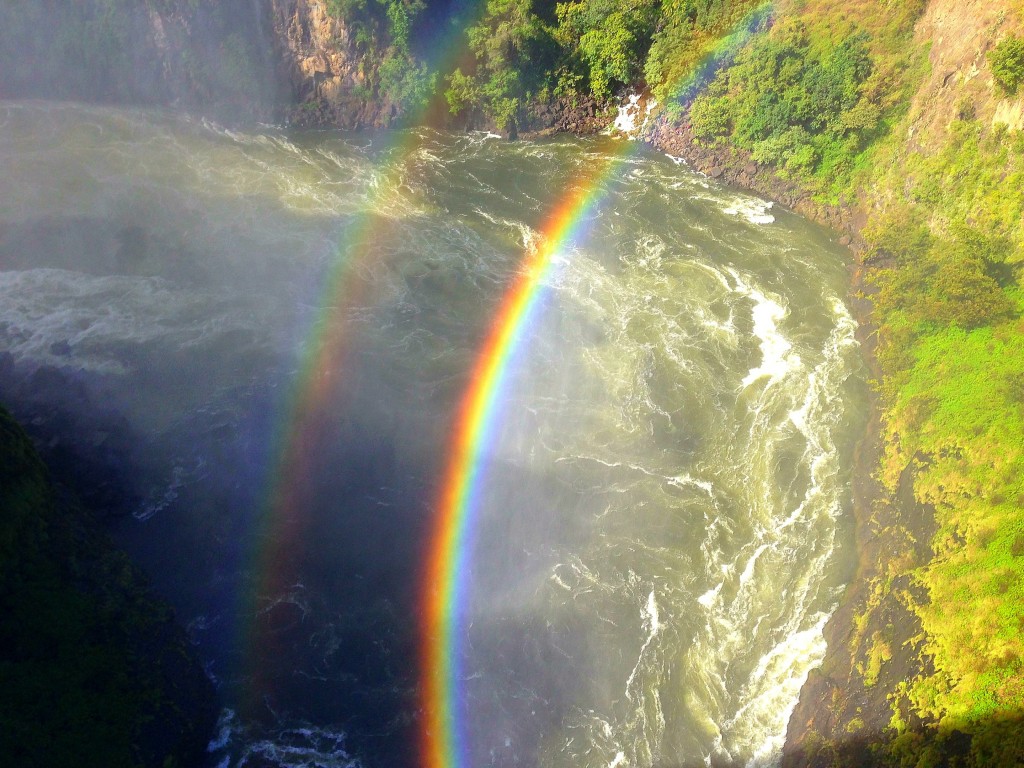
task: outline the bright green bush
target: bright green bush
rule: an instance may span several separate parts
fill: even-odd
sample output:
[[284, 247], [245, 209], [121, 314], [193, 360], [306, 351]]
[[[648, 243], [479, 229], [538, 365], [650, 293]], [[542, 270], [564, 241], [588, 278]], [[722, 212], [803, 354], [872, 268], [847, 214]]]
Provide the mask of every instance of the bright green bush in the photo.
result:
[[711, 76], [716, 65], [731, 58], [756, 30], [762, 29], [767, 19], [769, 7], [760, 0], [667, 0], [661, 4], [658, 22], [644, 67], [645, 79], [659, 100], [670, 104]]
[[1007, 93], [1012, 95], [1016, 93], [1019, 86], [1024, 79], [1024, 40], [1013, 35], [1002, 40], [993, 50], [988, 53], [988, 60], [996, 83]]
[[580, 63], [594, 95], [604, 98], [610, 95], [615, 85], [630, 84], [638, 79], [648, 49], [658, 16], [658, 5], [652, 0], [644, 0], [626, 4], [612, 0], [578, 0], [557, 5], [558, 26], [554, 35], [569, 55]]
[[723, 138], [750, 151], [757, 161], [772, 164], [790, 175], [810, 179], [816, 175], [836, 190], [847, 186], [858, 155], [878, 130], [880, 110], [863, 96], [862, 89], [874, 67], [863, 33], [850, 32], [833, 43], [819, 39], [797, 20], [781, 21], [771, 33], [757, 38], [739, 53], [733, 66], [723, 70], [691, 107], [691, 121], [697, 138], [709, 144]]

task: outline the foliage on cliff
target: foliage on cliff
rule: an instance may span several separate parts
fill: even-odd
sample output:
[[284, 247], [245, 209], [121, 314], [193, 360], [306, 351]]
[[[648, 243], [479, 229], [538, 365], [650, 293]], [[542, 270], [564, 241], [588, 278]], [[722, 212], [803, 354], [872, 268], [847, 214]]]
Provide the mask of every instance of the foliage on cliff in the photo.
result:
[[1024, 40], [1014, 36], [1010, 36], [1001, 41], [988, 55], [988, 60], [996, 83], [1009, 94], [1016, 94], [1018, 87], [1024, 79]]
[[545, 71], [555, 45], [551, 30], [532, 10], [530, 0], [488, 0], [480, 19], [466, 30], [467, 43], [473, 59], [464, 67], [457, 68], [447, 78], [446, 100], [453, 113], [474, 109], [479, 109], [494, 120], [500, 128], [510, 127], [529, 99], [534, 98], [547, 87]]
[[0, 408], [0, 691], [0, 752], [10, 764], [22, 766], [169, 766], [193, 764], [202, 753], [216, 714], [211, 686], [192, 656], [168, 608], [154, 602], [131, 563], [101, 540], [81, 511], [55, 494], [42, 464], [22, 429]]
[[[892, 718], [885, 733], [870, 735], [872, 761], [902, 766], [1018, 764], [1024, 757], [1018, 729], [1024, 701], [1024, 385], [1024, 130], [999, 123], [998, 115], [1016, 114], [1006, 101], [1024, 78], [1019, 31], [1022, 22], [1006, 4], [984, 9], [994, 17], [970, 18], [971, 9], [956, 9], [956, 22], [983, 30], [973, 56], [937, 74], [941, 43], [924, 33], [949, 16], [945, 1], [895, 3], [794, 0], [772, 4], [768, 24], [750, 20], [759, 3], [691, 0], [618, 6], [599, 0], [558, 3], [553, 16], [536, 2], [515, 0], [520, 20], [548, 49], [545, 56], [496, 57], [488, 49], [504, 28], [492, 20], [471, 32], [478, 69], [453, 80], [452, 88], [470, 96], [451, 101], [460, 108], [490, 82], [527, 75], [534, 88], [518, 92], [519, 100], [548, 88], [605, 94], [624, 83], [637, 84], [643, 71], [648, 87], [662, 99], [682, 98], [691, 132], [704, 145], [728, 147], [734, 163], [754, 159], [822, 203], [856, 205], [869, 215], [866, 229], [877, 338], [885, 449], [879, 472], [892, 509], [906, 482], [914, 504], [934, 514], [936, 533], [923, 560], [911, 557], [887, 564], [882, 592], [896, 594], [921, 630], [905, 649], [888, 646], [881, 603], [869, 603], [857, 626], [880, 628], [860, 669], [863, 687], [886, 683]], [[517, 106], [477, 97], [474, 104], [507, 122]], [[885, 667], [898, 663], [909, 677], [897, 686]], [[747, 27], [759, 33], [735, 46], [729, 36]], [[705, 86], [691, 103], [689, 86], [702, 75]], [[849, 738], [859, 720], [848, 719], [840, 738]], [[972, 71], [980, 63], [988, 66], [981, 79]], [[490, 0], [489, 9], [511, 4]]]
[[453, 113], [477, 109], [505, 128], [528, 103], [553, 96], [572, 97], [588, 95], [604, 101], [624, 86], [648, 81], [659, 98], [672, 99], [689, 84], [724, 37], [751, 18], [751, 10], [764, 6], [754, 0], [673, 0], [669, 2], [646, 0], [625, 4], [607, 0], [571, 0], [562, 3], [549, 0], [488, 0], [480, 18], [468, 28], [466, 39], [470, 60], [447, 77], [447, 99]]
[[[347, 26], [360, 57], [362, 71], [375, 74], [373, 86], [379, 90], [378, 96], [394, 105], [404, 113], [414, 113], [423, 108], [435, 91], [437, 76], [420, 57], [416, 56], [412, 49], [412, 34], [414, 26], [427, 6], [423, 0], [326, 0], [327, 13]], [[368, 99], [374, 94], [367, 92]]]

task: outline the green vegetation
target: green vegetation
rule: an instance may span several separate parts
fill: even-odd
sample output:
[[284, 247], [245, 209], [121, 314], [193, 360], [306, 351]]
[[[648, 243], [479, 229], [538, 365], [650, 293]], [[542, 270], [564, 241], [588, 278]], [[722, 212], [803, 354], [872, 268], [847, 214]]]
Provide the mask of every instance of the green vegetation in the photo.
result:
[[733, 53], [746, 37], [741, 33], [764, 22], [768, 5], [756, 0], [640, 0], [627, 4], [606, 0], [572, 0], [563, 3], [546, 0], [489, 0], [479, 20], [467, 30], [467, 45], [473, 60], [448, 76], [447, 100], [453, 113], [477, 109], [503, 127], [510, 125], [525, 106], [533, 101], [544, 101], [553, 95], [573, 97], [590, 95], [605, 101], [621, 88], [646, 81], [657, 98], [670, 102], [694, 83], [710, 64]]
[[658, 4], [653, 0], [642, 0], [632, 3], [622, 3], [615, 0], [578, 0], [557, 5], [558, 24], [554, 34], [570, 63], [571, 69], [585, 75], [591, 92], [600, 99], [611, 95], [614, 86], [636, 82], [642, 70], [641, 66], [651, 42], [659, 12]]
[[528, 100], [535, 97], [547, 87], [546, 72], [554, 46], [551, 29], [532, 10], [530, 0], [488, 0], [481, 19], [467, 30], [468, 47], [474, 58], [472, 66], [465, 73], [460, 67], [449, 77], [446, 98], [453, 113], [476, 108], [494, 119], [502, 130], [514, 124], [516, 116]]
[[748, 150], [756, 161], [773, 165], [788, 175], [796, 175], [813, 180], [822, 188], [838, 190], [848, 186], [859, 155], [879, 129], [881, 113], [864, 87], [874, 67], [866, 45], [866, 34], [851, 29], [824, 36], [813, 35], [799, 19], [781, 21], [770, 35], [762, 35], [739, 53], [733, 66], [726, 69], [693, 104], [691, 118], [695, 136], [709, 144], [727, 138], [733, 145]]
[[988, 60], [996, 83], [1007, 93], [1011, 95], [1016, 94], [1019, 85], [1024, 79], [1024, 39], [1013, 36], [1010, 36], [1001, 41], [988, 55]]
[[[328, 14], [344, 21], [363, 57], [362, 68], [364, 72], [376, 72], [377, 78], [375, 85], [382, 97], [399, 108], [405, 114], [414, 113], [425, 106], [437, 89], [437, 75], [429, 70], [426, 63], [417, 59], [411, 47], [413, 29], [416, 21], [426, 7], [424, 0], [327, 0]], [[363, 95], [367, 99], [372, 97], [373, 89], [368, 88]]]
[[671, 104], [681, 97], [704, 76], [713, 75], [714, 65], [734, 54], [740, 45], [746, 41], [750, 32], [760, 28], [766, 20], [769, 6], [760, 0], [739, 0], [729, 3], [718, 0], [672, 0], [661, 5], [661, 15], [644, 67], [645, 78], [659, 101]]

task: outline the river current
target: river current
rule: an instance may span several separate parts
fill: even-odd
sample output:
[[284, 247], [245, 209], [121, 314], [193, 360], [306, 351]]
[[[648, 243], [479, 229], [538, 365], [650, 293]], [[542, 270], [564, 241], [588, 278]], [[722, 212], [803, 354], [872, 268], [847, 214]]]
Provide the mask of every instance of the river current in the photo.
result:
[[[60, 407], [106, 414], [91, 443], [128, 446], [108, 459], [134, 486], [114, 533], [175, 607], [220, 691], [225, 709], [209, 765], [418, 765], [420, 580], [459, 403], [495, 312], [551, 213], [586, 170], [622, 147], [609, 137], [510, 142], [484, 134], [455, 135], [422, 130], [376, 135], [233, 130], [169, 115], [69, 105], [0, 102], [0, 352], [8, 353], [14, 382], [54, 370], [74, 387]], [[635, 147], [602, 186], [599, 202], [561, 253], [511, 366], [499, 425], [487, 447], [490, 463], [469, 570], [461, 687], [473, 766], [635, 766], [770, 765], [777, 758], [801, 684], [825, 652], [821, 631], [852, 569], [849, 493], [852, 444], [863, 423], [864, 375], [846, 306], [847, 258], [825, 231], [758, 198], [719, 186], [670, 157]], [[326, 333], [346, 339], [328, 395], [316, 403], [316, 432], [300, 466], [282, 460], [296, 429], [295, 395], [308, 385], [310, 347]], [[275, 541], [275, 492], [293, 482], [303, 489], [286, 545]]]

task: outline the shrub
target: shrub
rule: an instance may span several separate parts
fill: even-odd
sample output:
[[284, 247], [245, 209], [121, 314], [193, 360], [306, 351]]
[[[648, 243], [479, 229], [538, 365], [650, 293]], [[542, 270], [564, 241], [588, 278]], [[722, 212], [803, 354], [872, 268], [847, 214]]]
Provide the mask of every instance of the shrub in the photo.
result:
[[1002, 40], [993, 50], [988, 53], [988, 60], [996, 83], [1008, 94], [1012, 95], [1016, 93], [1019, 86], [1024, 79], [1024, 39], [1011, 36]]
[[449, 88], [444, 95], [453, 114], [475, 106], [491, 117], [501, 129], [512, 125], [525, 100], [544, 89], [554, 56], [553, 49], [555, 45], [549, 29], [533, 11], [531, 0], [488, 0], [480, 20], [467, 29], [467, 37], [473, 60], [465, 69], [458, 69], [448, 78]]
[[555, 32], [556, 39], [582, 66], [594, 95], [602, 98], [610, 95], [614, 84], [633, 83], [640, 75], [640, 68], [650, 44], [658, 14], [657, 5], [648, 0], [627, 4], [618, 3], [613, 0], [578, 0], [557, 5], [558, 26]]

